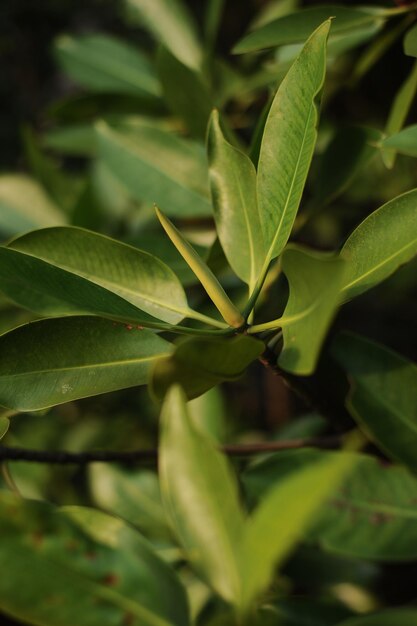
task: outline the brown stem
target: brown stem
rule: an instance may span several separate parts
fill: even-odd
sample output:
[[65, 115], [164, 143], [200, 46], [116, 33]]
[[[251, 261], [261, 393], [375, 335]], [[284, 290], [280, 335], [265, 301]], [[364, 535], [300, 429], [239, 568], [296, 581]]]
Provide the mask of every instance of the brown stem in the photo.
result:
[[[74, 452], [50, 450], [38, 450], [15, 447], [0, 446], [0, 461], [19, 461], [66, 465], [68, 464], [83, 465], [95, 462], [117, 462], [127, 464], [138, 463], [157, 462], [158, 453], [156, 448], [127, 451], [96, 451]], [[277, 452], [290, 449], [299, 449], [309, 447], [314, 447], [324, 449], [331, 449], [338, 448], [342, 443], [342, 436], [308, 438], [246, 444], [235, 444], [220, 446], [220, 451], [231, 457], [246, 457], [266, 453]]]

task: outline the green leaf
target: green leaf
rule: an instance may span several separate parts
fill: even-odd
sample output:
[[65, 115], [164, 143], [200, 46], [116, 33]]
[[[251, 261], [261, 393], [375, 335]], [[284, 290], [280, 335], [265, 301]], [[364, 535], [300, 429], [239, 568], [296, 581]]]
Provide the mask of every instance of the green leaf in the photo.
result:
[[212, 197], [217, 230], [219, 238], [228, 261], [235, 273], [253, 289], [261, 270], [265, 252], [256, 194], [256, 170], [248, 156], [233, 146], [225, 138], [220, 126], [218, 112], [214, 111], [211, 118], [208, 135], [208, 147], [209, 169]]
[[[415, 504], [417, 496], [417, 479], [403, 467], [392, 465], [383, 465], [379, 460], [364, 454], [351, 455], [353, 469], [346, 481], [336, 490], [321, 508], [305, 537], [309, 542], [317, 543], [326, 550], [352, 558], [389, 561], [405, 561], [417, 558], [417, 513]], [[347, 453], [312, 450], [293, 450], [276, 454], [255, 463], [245, 472], [244, 481], [248, 495], [256, 501], [262, 498], [264, 493], [278, 481], [285, 481], [287, 476], [303, 467], [312, 466], [321, 459]]]
[[416, 411], [417, 395], [417, 366], [398, 354], [378, 344], [354, 334], [344, 333], [338, 337], [333, 346], [332, 352], [336, 359], [345, 370], [352, 383], [352, 388], [347, 401], [348, 410], [374, 441], [391, 457], [405, 464], [413, 471], [417, 471], [417, 460], [415, 452], [417, 444], [417, 415]]
[[417, 57], [417, 25], [415, 24], [406, 34], [404, 40], [404, 51], [407, 56]]
[[208, 184], [208, 172], [205, 154], [200, 145], [179, 138], [163, 130], [144, 126], [124, 131], [113, 129], [101, 121], [97, 126], [99, 155], [109, 169], [128, 189], [133, 198], [141, 201], [158, 204], [168, 215], [187, 216], [207, 216], [212, 214]]
[[180, 118], [193, 136], [204, 140], [206, 133], [208, 120], [212, 109], [212, 99], [208, 87], [200, 75], [182, 63], [165, 48], [161, 48], [158, 53], [157, 62], [158, 73], [162, 84], [165, 101], [173, 113]]
[[251, 603], [268, 584], [276, 567], [280, 565], [303, 535], [314, 516], [329, 496], [352, 468], [352, 459], [339, 453], [333, 457], [324, 459], [312, 467], [303, 467], [283, 481], [272, 487], [248, 521], [242, 548], [243, 584], [242, 602], [244, 611], [248, 609]]
[[353, 232], [345, 243], [340, 253], [348, 262], [343, 287], [343, 298], [347, 300], [368, 290], [388, 277], [403, 264], [409, 261], [417, 252], [417, 190], [412, 190], [393, 199], [368, 216]]
[[174, 384], [181, 384], [188, 398], [195, 398], [221, 382], [227, 380], [235, 380], [241, 377], [249, 364], [259, 357], [266, 347], [263, 342], [245, 335], [239, 335], [231, 338], [213, 339], [206, 339], [197, 337], [189, 338], [178, 344], [172, 356], [158, 361], [155, 365], [152, 376], [151, 386], [156, 397], [163, 398], [170, 386]]
[[[417, 62], [415, 62], [410, 74], [400, 88], [393, 102], [385, 128], [385, 134], [389, 136], [399, 132], [402, 128], [408, 116], [417, 91]], [[396, 152], [392, 149], [382, 150], [383, 160], [387, 168], [391, 168], [395, 165]]]
[[319, 100], [324, 81], [326, 68], [326, 44], [331, 21], [327, 21], [316, 30], [307, 42], [281, 84], [272, 104], [265, 127], [258, 165], [258, 203], [267, 252], [265, 266], [281, 253], [289, 237], [301, 198], [317, 138], [318, 108]]
[[282, 269], [288, 279], [290, 292], [288, 301], [282, 319], [284, 346], [278, 360], [279, 364], [283, 369], [299, 375], [309, 375], [314, 371], [322, 344], [329, 326], [334, 316], [340, 301], [340, 289], [343, 283], [346, 265], [341, 259], [332, 255], [311, 251], [297, 246], [289, 246], [285, 249], [282, 259]]
[[44, 153], [41, 147], [41, 143], [30, 128], [25, 127], [22, 133], [26, 160], [33, 174], [55, 204], [59, 207], [67, 211], [71, 210], [75, 201], [77, 200], [81, 187], [84, 183], [83, 178], [72, 173], [71, 175], [63, 171], [62, 165], [57, 162]]
[[0, 231], [6, 235], [14, 235], [19, 232], [36, 228], [64, 224], [66, 220], [64, 215], [47, 195], [39, 184], [25, 175], [13, 174], [5, 174], [0, 176]]
[[151, 64], [143, 53], [125, 42], [109, 35], [96, 34], [77, 37], [66, 35], [59, 37], [55, 43], [55, 55], [62, 69], [75, 81], [90, 91], [96, 92], [157, 96], [161, 95], [161, 89]]
[[356, 175], [362, 171], [377, 152], [375, 143], [381, 139], [382, 134], [375, 129], [358, 126], [349, 126], [338, 129], [330, 142], [321, 159], [319, 168], [315, 175], [313, 204], [321, 209], [336, 198], [349, 186]]
[[94, 127], [90, 124], [72, 124], [53, 129], [46, 132], [42, 138], [42, 145], [45, 147], [63, 154], [78, 156], [93, 156], [96, 152], [95, 142], [96, 138]]
[[415, 626], [417, 619], [417, 610], [410, 608], [400, 608], [385, 611], [381, 613], [375, 613], [346, 620], [337, 625], [339, 626], [394, 626]]
[[384, 139], [381, 143], [382, 147], [387, 148], [392, 148], [397, 152], [408, 156], [417, 157], [417, 124], [415, 124], [403, 129], [403, 130]]
[[125, 0], [130, 14], [132, 18], [145, 26], [161, 44], [165, 46], [178, 60], [192, 69], [196, 70], [200, 69], [203, 58], [202, 51], [193, 19], [182, 0]]
[[0, 533], [8, 538], [0, 545], [0, 563], [7, 576], [2, 576], [0, 583], [0, 609], [18, 620], [42, 626], [89, 626], [96, 624], [111, 626], [125, 622], [135, 626], [185, 626], [189, 623], [187, 602], [184, 590], [173, 572], [154, 553], [142, 537], [121, 521], [91, 509], [60, 510], [48, 504], [25, 500], [14, 494], [0, 491]]
[[151, 323], [158, 319], [175, 324], [187, 315], [188, 306], [185, 293], [178, 279], [168, 266], [152, 255], [93, 232], [73, 227], [59, 227], [35, 231], [14, 240], [5, 248], [0, 248], [0, 275], [2, 279], [1, 289], [10, 297], [22, 305], [39, 313], [52, 314], [75, 313], [93, 313], [118, 317]]
[[243, 515], [239, 504], [237, 483], [224, 456], [214, 448], [213, 444], [194, 427], [188, 413], [183, 392], [179, 387], [172, 387], [168, 393], [162, 410], [162, 428], [159, 467], [163, 501], [177, 535], [190, 560], [205, 579], [224, 599], [234, 603], [238, 602], [240, 591], [240, 575], [238, 563], [238, 553], [244, 526]]
[[163, 228], [170, 239], [201, 283], [210, 298], [220, 313], [227, 324], [232, 327], [238, 328], [242, 326], [245, 320], [240, 312], [229, 298], [216, 277], [207, 264], [198, 254], [177, 228], [172, 223], [156, 206], [155, 208], [157, 216]]
[[278, 18], [263, 25], [259, 28], [245, 36], [235, 47], [233, 52], [240, 54], [272, 47], [296, 43], [303, 41], [309, 37], [311, 33], [327, 19], [335, 17], [331, 32], [332, 36], [339, 35], [368, 26], [373, 23], [383, 21], [370, 13], [358, 9], [336, 5], [306, 8]]
[[157, 474], [149, 470], [127, 471], [106, 463], [94, 463], [89, 466], [89, 484], [95, 504], [104, 510], [114, 515], [121, 517], [144, 533], [147, 537], [166, 540], [170, 538], [171, 534], [162, 505]]
[[151, 332], [93, 317], [81, 316], [42, 320], [27, 324], [0, 336], [0, 405], [21, 411], [34, 411], [81, 398], [135, 386], [146, 384], [151, 366], [155, 360], [170, 353], [172, 345]]
[[8, 417], [2, 416], [0, 414], [0, 440], [6, 435], [9, 429], [10, 423], [10, 419], [9, 421]]

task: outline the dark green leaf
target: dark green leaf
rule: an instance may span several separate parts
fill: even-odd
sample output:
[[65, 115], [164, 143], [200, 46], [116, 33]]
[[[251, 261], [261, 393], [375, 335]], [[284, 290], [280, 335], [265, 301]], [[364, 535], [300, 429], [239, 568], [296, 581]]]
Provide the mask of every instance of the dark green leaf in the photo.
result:
[[346, 264], [339, 258], [333, 255], [311, 251], [291, 245], [286, 248], [282, 257], [282, 269], [288, 279], [290, 292], [288, 302], [283, 315], [282, 322], [284, 346], [278, 361], [280, 366], [286, 370], [299, 375], [309, 375], [314, 371], [322, 344], [329, 326], [334, 316], [340, 301], [340, 289], [343, 283], [346, 268]]
[[332, 26], [332, 36], [344, 34], [348, 31], [354, 31], [381, 20], [374, 15], [358, 8], [354, 8], [337, 5], [307, 8], [269, 22], [244, 37], [234, 48], [234, 53], [243, 53], [278, 46], [300, 42], [308, 38], [313, 31], [323, 22], [329, 18], [336, 17]]
[[97, 511], [79, 508], [59, 510], [45, 503], [26, 501], [14, 494], [0, 491], [0, 533], [8, 538], [0, 546], [0, 565], [7, 575], [0, 578], [0, 609], [19, 620], [40, 626], [90, 626], [97, 624], [104, 626], [126, 623], [136, 626], [185, 626], [189, 625], [187, 601], [184, 590], [175, 575], [153, 552], [140, 535], [118, 520]]
[[155, 360], [171, 352], [172, 345], [150, 331], [92, 317], [79, 316], [37, 321], [20, 327], [0, 336], [0, 405], [22, 411], [33, 411], [81, 398], [147, 383], [151, 366]]
[[337, 626], [414, 626], [417, 622], [417, 610], [410, 608], [399, 608], [385, 611], [381, 613], [375, 613], [354, 618], [342, 622]]
[[129, 44], [114, 37], [100, 34], [75, 37], [67, 35], [59, 37], [55, 44], [55, 54], [59, 63], [65, 72], [75, 81], [90, 91], [110, 93], [123, 93], [133, 95], [144, 95], [157, 96], [161, 94], [161, 89], [152, 66], [144, 54]]
[[368, 290], [385, 279], [402, 265], [410, 260], [417, 252], [417, 190], [412, 190], [393, 199], [366, 218], [354, 231], [347, 240], [342, 249], [341, 254], [348, 261], [343, 288], [343, 299], [350, 299]]
[[174, 114], [180, 118], [193, 136], [204, 139], [206, 134], [208, 120], [212, 109], [212, 104], [210, 92], [201, 75], [192, 70], [182, 63], [165, 48], [161, 48], [158, 55], [157, 64], [159, 76], [162, 84], [165, 100]]
[[339, 336], [335, 342], [332, 351], [336, 359], [346, 371], [352, 383], [352, 388], [347, 404], [352, 415], [378, 445], [393, 458], [405, 464], [413, 471], [417, 470], [416, 448], [417, 444], [417, 366], [393, 351], [371, 341], [356, 335], [346, 333]]
[[97, 127], [99, 155], [112, 173], [124, 184], [135, 199], [156, 204], [169, 215], [186, 216], [206, 216], [212, 214], [208, 184], [208, 172], [205, 155], [201, 146], [192, 142], [181, 139], [165, 131], [143, 126], [130, 129], [123, 132], [112, 129], [102, 121]]
[[319, 169], [315, 176], [313, 204], [320, 209], [340, 195], [350, 184], [356, 175], [364, 169], [377, 151], [375, 143], [381, 138], [381, 133], [375, 129], [357, 126], [351, 126], [338, 129], [328, 146], [321, 159]]
[[235, 380], [242, 376], [249, 364], [259, 357], [265, 348], [264, 343], [249, 336], [241, 335], [231, 338], [213, 339], [193, 338], [187, 339], [178, 344], [172, 356], [161, 360], [157, 362], [153, 371], [152, 382], [152, 388], [157, 398], [162, 398], [171, 385], [176, 383], [181, 385], [189, 398], [194, 398], [199, 396], [207, 390], [225, 380]]
[[[393, 102], [385, 128], [385, 134], [389, 136], [394, 134], [400, 131], [406, 121], [417, 92], [417, 62], [416, 60], [410, 74], [400, 88]], [[382, 151], [382, 156], [386, 167], [391, 168], [394, 166], [396, 155], [395, 149], [387, 149]]]

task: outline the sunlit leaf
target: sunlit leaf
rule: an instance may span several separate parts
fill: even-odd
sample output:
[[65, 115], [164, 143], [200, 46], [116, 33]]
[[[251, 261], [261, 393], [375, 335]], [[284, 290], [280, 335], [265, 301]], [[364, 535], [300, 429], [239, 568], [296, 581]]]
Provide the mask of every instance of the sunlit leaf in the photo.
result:
[[281, 84], [273, 102], [266, 123], [259, 157], [257, 190], [260, 216], [267, 252], [265, 264], [280, 254], [289, 237], [301, 198], [317, 138], [318, 108], [326, 70], [326, 44], [331, 22], [327, 21], [316, 30], [307, 42]]
[[63, 228], [37, 230], [14, 240], [6, 247], [0, 248], [0, 275], [2, 279], [1, 288], [7, 295], [23, 306], [40, 313], [53, 314], [74, 313], [93, 313], [112, 316], [113, 308], [115, 316], [139, 321], [152, 322], [157, 318], [170, 323], [178, 323], [186, 314], [188, 307], [184, 290], [175, 274], [161, 261], [152, 255], [98, 234], [78, 228]]
[[212, 587], [229, 602], [237, 603], [240, 591], [240, 575], [238, 563], [238, 552], [244, 525], [243, 515], [239, 504], [237, 483], [224, 456], [214, 448], [212, 443], [194, 427], [189, 417], [183, 393], [179, 387], [173, 387], [167, 395], [162, 412], [162, 434], [161, 438], [159, 467], [163, 501], [179, 539], [191, 562]]
[[[417, 480], [406, 468], [396, 465], [383, 464], [379, 460], [364, 454], [351, 455], [353, 469], [346, 480], [331, 494], [329, 499], [320, 509], [313, 523], [306, 533], [305, 538], [308, 542], [317, 543], [326, 550], [354, 558], [390, 561], [413, 560], [417, 555], [417, 513], [415, 504], [417, 496]], [[276, 482], [286, 480], [287, 476], [303, 467], [312, 466], [320, 459], [347, 453], [331, 452], [310, 449], [304, 450], [284, 451], [251, 465], [244, 475], [244, 483], [250, 498], [257, 502]]]
[[253, 288], [260, 273], [265, 252], [256, 194], [256, 171], [249, 157], [229, 143], [225, 138], [220, 126], [218, 112], [214, 111], [211, 118], [208, 135], [208, 149], [210, 180], [217, 232], [226, 256], [232, 268], [238, 276]]
[[196, 27], [191, 15], [182, 0], [126, 0], [126, 4], [129, 10], [129, 14], [133, 20], [143, 24], [154, 36], [160, 42], [175, 56], [183, 63], [193, 69], [200, 69], [202, 61], [202, 52], [196, 31]]
[[341, 255], [348, 260], [343, 287], [343, 299], [350, 299], [368, 290], [385, 279], [402, 265], [410, 260], [417, 252], [417, 190], [412, 190], [391, 200], [367, 217], [353, 232], [342, 247]]

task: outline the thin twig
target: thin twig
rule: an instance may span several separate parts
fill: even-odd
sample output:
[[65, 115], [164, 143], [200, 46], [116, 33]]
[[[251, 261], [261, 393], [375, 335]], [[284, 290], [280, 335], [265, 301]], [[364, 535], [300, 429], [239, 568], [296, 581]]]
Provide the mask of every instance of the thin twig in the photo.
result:
[[[0, 461], [21, 461], [65, 465], [70, 464], [83, 465], [95, 462], [115, 462], [127, 464], [157, 461], [158, 453], [156, 448], [127, 451], [105, 451], [101, 450], [80, 452], [74, 452], [51, 450], [39, 450], [15, 447], [0, 446]], [[247, 444], [240, 444], [224, 445], [219, 448], [223, 453], [231, 457], [246, 457], [260, 454], [276, 452], [291, 449], [299, 449], [309, 447], [314, 447], [322, 449], [331, 449], [338, 448], [342, 443], [342, 436], [323, 437], [309, 438]]]

